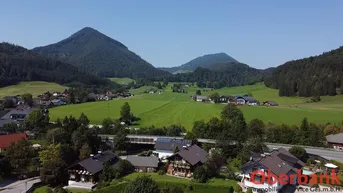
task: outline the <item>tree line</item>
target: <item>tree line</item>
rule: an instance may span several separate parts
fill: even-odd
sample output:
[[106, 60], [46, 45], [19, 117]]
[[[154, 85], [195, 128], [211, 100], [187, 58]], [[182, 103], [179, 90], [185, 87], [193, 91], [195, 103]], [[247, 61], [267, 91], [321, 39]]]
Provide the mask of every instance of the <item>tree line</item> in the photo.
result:
[[298, 96], [307, 97], [327, 95], [333, 96], [339, 93], [343, 94], [343, 60], [342, 62], [343, 54], [343, 47], [324, 53], [318, 56], [311, 57], [287, 62], [273, 70], [272, 74], [264, 79], [265, 86], [273, 88], [279, 89], [279, 96]]

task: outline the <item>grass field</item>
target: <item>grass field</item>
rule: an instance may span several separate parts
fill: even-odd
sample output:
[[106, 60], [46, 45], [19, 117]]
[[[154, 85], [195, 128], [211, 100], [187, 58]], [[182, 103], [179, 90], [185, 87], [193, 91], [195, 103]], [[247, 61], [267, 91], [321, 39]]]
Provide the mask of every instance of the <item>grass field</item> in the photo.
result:
[[[68, 189], [68, 192], [73, 193], [86, 193], [90, 192], [90, 191], [82, 189]], [[48, 186], [43, 186], [38, 188], [32, 193], [46, 193], [46, 192], [48, 188]]]
[[[185, 193], [214, 193], [212, 192], [220, 193], [224, 193], [228, 192], [228, 187], [231, 186], [235, 187], [238, 186], [237, 182], [232, 180], [226, 181], [222, 179], [214, 179], [210, 180], [210, 182], [204, 184], [192, 182], [191, 180], [178, 178], [165, 175], [159, 175], [156, 173], [133, 173], [123, 178], [123, 180], [121, 183], [113, 185], [110, 186], [99, 190], [103, 193], [112, 193], [117, 192], [119, 193], [121, 191], [118, 189], [123, 189], [127, 182], [135, 179], [139, 176], [145, 175], [149, 176], [154, 180], [156, 181], [160, 188], [163, 188], [171, 186], [177, 186], [183, 189], [184, 189]], [[191, 186], [193, 190], [189, 190]]]
[[[66, 106], [54, 108], [50, 110], [51, 116], [51, 120], [55, 120], [59, 117], [62, 118], [67, 115], [79, 116], [83, 112], [87, 115], [91, 122], [97, 124], [101, 124], [103, 119], [107, 117], [118, 118], [121, 106], [126, 102], [130, 104], [133, 114], [141, 118], [141, 121], [137, 122], [138, 127], [154, 125], [158, 127], [173, 124], [180, 124], [184, 126], [188, 129], [192, 128], [194, 121], [201, 120], [208, 120], [212, 117], [219, 117], [224, 104], [199, 103], [191, 100], [190, 97], [198, 88], [195, 86], [187, 88], [188, 94], [172, 93], [170, 87], [172, 83], [165, 89], [162, 94], [141, 94], [149, 87], [144, 87], [130, 91], [136, 96], [126, 99], [115, 99], [111, 101], [97, 102]], [[296, 97], [278, 97], [278, 90], [267, 88], [262, 84], [258, 84], [248, 86], [225, 88], [201, 93], [204, 95], [209, 95], [213, 92], [217, 92], [221, 94], [233, 95], [251, 93], [255, 98], [261, 102], [268, 100], [273, 100], [280, 104], [278, 107], [248, 106], [239, 107], [243, 112], [247, 120], [258, 118], [266, 122], [293, 124], [299, 125], [305, 116], [312, 122], [317, 123], [341, 123], [343, 119], [341, 115], [343, 112], [343, 95], [331, 96], [323, 96], [321, 101], [317, 103], [306, 103], [306, 98]]]
[[36, 96], [43, 93], [48, 91], [52, 92], [56, 91], [60, 92], [65, 90], [67, 87], [54, 83], [39, 81], [33, 81], [31, 82], [22, 82], [16, 85], [9, 86], [1, 88], [0, 89], [0, 98], [2, 98], [6, 96], [13, 96], [20, 95], [25, 93], [29, 93], [33, 95], [34, 96]]
[[119, 84], [126, 85], [132, 82], [133, 81], [135, 81], [133, 79], [129, 78], [109, 78], [110, 80], [115, 82]]

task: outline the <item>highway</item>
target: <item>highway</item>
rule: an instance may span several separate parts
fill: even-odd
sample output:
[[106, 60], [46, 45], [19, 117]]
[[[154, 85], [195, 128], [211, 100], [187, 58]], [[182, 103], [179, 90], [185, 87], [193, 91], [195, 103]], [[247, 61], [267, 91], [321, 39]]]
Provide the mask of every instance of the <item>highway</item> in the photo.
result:
[[[305, 147], [304, 147], [307, 153], [312, 154], [318, 155], [326, 159], [331, 160], [336, 160], [342, 162], [343, 162], [343, 151], [339, 151], [327, 148], [306, 147]], [[292, 145], [280, 144], [272, 144], [266, 143], [267, 147], [271, 149], [275, 148], [279, 148], [281, 147], [288, 150], [288, 149], [292, 147]]]

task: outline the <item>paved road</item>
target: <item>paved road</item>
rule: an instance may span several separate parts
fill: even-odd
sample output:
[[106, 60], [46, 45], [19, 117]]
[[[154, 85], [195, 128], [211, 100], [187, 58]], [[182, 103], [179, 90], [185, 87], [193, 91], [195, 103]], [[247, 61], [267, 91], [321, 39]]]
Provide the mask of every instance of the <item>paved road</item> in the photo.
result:
[[21, 180], [11, 184], [5, 187], [4, 186], [4, 190], [0, 191], [0, 193], [25, 193], [26, 191], [27, 190], [32, 187], [33, 184], [36, 183], [40, 182], [40, 179], [34, 178], [31, 179]]
[[[343, 162], [343, 151], [339, 151], [331, 150], [316, 148], [307, 147], [304, 149], [308, 152], [307, 153], [318, 155], [326, 159], [331, 160], [336, 160], [342, 162]], [[288, 149], [292, 147], [291, 145], [275, 145], [267, 144], [268, 148], [272, 149], [273, 148], [278, 148], [282, 147], [288, 150]]]

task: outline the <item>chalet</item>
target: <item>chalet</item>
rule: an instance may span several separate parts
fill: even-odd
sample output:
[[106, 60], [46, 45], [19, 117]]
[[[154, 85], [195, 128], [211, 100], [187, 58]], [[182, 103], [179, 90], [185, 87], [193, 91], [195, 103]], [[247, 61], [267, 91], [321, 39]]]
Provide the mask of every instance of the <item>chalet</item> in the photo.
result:
[[20, 121], [24, 120], [27, 115], [33, 110], [31, 109], [27, 109], [23, 110], [12, 110], [10, 111], [2, 117], [1, 116], [1, 120], [7, 120]]
[[193, 143], [192, 142], [191, 140], [178, 139], [162, 138], [157, 138], [156, 142], [154, 147], [155, 149], [154, 153], [158, 155], [158, 158], [163, 159], [164, 159], [174, 154], [174, 150], [176, 147], [180, 150], [185, 146], [189, 146]]
[[69, 178], [68, 184], [70, 188], [74, 186], [79, 187], [85, 186], [83, 188], [92, 189], [99, 180], [99, 176], [101, 173], [103, 169], [104, 165], [105, 162], [109, 162], [112, 165], [116, 164], [119, 160], [119, 159], [115, 154], [110, 151], [105, 151], [103, 152], [99, 151], [98, 154], [94, 155], [91, 154], [91, 157], [85, 159], [73, 165], [68, 168]]
[[[303, 162], [291, 154], [286, 150], [282, 148], [278, 148], [280, 149], [275, 149], [268, 153], [261, 154], [259, 153], [252, 153], [249, 161], [242, 166], [241, 168], [243, 172], [242, 177], [241, 183], [244, 188], [265, 189], [271, 188], [280, 192], [280, 190], [287, 187], [277, 182], [273, 184], [268, 182], [268, 177], [267, 175], [269, 170], [273, 175], [279, 176], [282, 175], [286, 175], [288, 176], [297, 174], [299, 169], [301, 170], [305, 165]], [[255, 170], [259, 170], [265, 173], [265, 180], [262, 184], [262, 176], [258, 175], [252, 176], [252, 172], [257, 171]], [[294, 186], [297, 184], [297, 178], [293, 178], [293, 182], [288, 182], [289, 185]], [[259, 184], [251, 182], [253, 177], [255, 181], [259, 181]], [[271, 176], [273, 182], [274, 181], [277, 180]]]
[[205, 96], [195, 96], [195, 100], [198, 102], [205, 102], [209, 101], [209, 97]]
[[63, 101], [59, 99], [53, 99], [52, 101], [51, 99], [51, 103], [55, 106], [59, 106], [67, 104]]
[[271, 100], [263, 102], [263, 105], [266, 106], [280, 106], [274, 101]]
[[9, 146], [12, 142], [15, 143], [21, 140], [27, 140], [27, 135], [24, 133], [16, 133], [14, 134], [0, 135], [0, 153], [4, 152]]
[[220, 95], [218, 99], [218, 102], [221, 103], [228, 103], [233, 101], [235, 97], [233, 96], [231, 96], [227, 95], [229, 96], [221, 95]]
[[140, 156], [127, 156], [126, 160], [128, 160], [135, 168], [136, 172], [152, 172], [156, 171], [158, 167], [159, 161], [158, 157], [152, 156], [146, 156], [148, 157]]
[[202, 165], [206, 162], [208, 154], [207, 152], [196, 145], [191, 145], [193, 146], [185, 146], [178, 152], [167, 158], [168, 162], [167, 174], [171, 175], [190, 178], [193, 176], [193, 172], [195, 168]]
[[246, 105], [253, 106], [257, 105], [257, 100], [250, 96], [246, 95], [239, 95], [235, 97], [233, 101], [238, 105]]
[[327, 144], [337, 150], [343, 150], [343, 133], [338, 133], [340, 134], [333, 134], [326, 136]]

